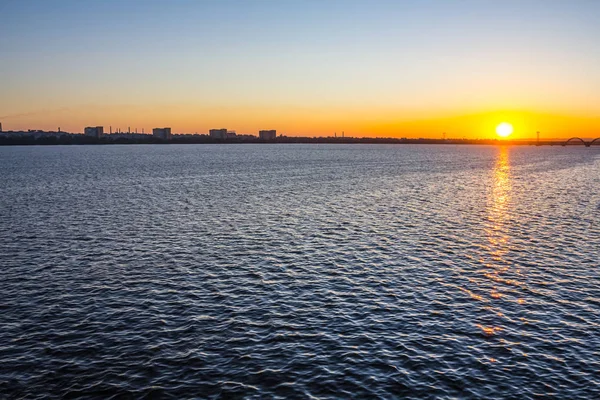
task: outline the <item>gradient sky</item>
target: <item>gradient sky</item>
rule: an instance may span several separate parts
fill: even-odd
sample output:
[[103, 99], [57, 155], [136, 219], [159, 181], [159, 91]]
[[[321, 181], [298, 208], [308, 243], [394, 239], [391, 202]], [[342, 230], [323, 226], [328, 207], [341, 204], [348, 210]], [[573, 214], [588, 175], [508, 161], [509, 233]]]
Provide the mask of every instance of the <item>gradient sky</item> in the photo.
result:
[[174, 132], [205, 133], [211, 128], [226, 127], [241, 133], [255, 133], [260, 129], [274, 129], [290, 135], [332, 135], [335, 131], [357, 136], [440, 137], [443, 131], [450, 137], [493, 137], [495, 125], [505, 120], [515, 125], [515, 138], [533, 137], [538, 129], [543, 137], [600, 136], [600, 0], [433, 1], [275, 0], [101, 0], [0, 0], [0, 119], [5, 129], [57, 129], [80, 133], [87, 124], [125, 129], [171, 126]]

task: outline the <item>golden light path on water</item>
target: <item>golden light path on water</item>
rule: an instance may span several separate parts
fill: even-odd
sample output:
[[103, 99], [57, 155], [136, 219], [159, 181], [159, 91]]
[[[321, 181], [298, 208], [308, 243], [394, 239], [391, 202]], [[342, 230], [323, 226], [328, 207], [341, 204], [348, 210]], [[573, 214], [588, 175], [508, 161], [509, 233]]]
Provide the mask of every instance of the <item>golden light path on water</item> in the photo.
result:
[[[521, 283], [513, 279], [508, 279], [502, 276], [508, 273], [520, 275], [520, 271], [511, 271], [511, 263], [505, 258], [510, 249], [510, 233], [511, 227], [510, 214], [512, 183], [510, 159], [510, 147], [501, 145], [498, 149], [497, 158], [492, 171], [491, 186], [488, 195], [487, 215], [488, 223], [485, 230], [488, 242], [489, 258], [481, 260], [484, 265], [483, 274], [493, 285], [489, 295], [493, 304], [494, 301], [505, 301], [502, 288], [520, 286]], [[486, 326], [478, 325], [485, 335], [493, 335], [501, 331], [502, 327], [497, 324]], [[504, 317], [502, 313], [495, 310], [492, 304], [488, 305], [488, 310], [496, 314], [500, 320]], [[521, 304], [522, 300], [518, 298], [517, 302]]]
[[508, 242], [507, 228], [508, 211], [510, 199], [511, 185], [510, 168], [509, 149], [504, 146], [499, 148], [498, 157], [495, 164], [493, 172], [493, 185], [490, 193], [488, 211], [491, 224], [486, 230], [491, 248], [492, 257], [495, 262], [503, 263], [504, 257], [508, 250], [507, 246]]

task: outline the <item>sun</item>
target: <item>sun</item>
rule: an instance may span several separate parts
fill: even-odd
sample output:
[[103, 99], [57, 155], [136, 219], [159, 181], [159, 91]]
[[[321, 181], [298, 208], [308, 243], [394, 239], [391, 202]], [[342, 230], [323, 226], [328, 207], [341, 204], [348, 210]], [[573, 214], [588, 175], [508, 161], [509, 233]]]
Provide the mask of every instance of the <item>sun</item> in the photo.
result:
[[505, 122], [501, 122], [496, 128], [496, 133], [501, 137], [507, 137], [513, 133], [513, 126], [509, 123]]

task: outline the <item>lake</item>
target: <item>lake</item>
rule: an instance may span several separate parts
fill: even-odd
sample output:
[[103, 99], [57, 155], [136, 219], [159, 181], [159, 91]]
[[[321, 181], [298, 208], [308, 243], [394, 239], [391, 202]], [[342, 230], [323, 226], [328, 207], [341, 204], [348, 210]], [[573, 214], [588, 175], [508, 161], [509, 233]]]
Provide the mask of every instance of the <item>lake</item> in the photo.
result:
[[418, 145], [247, 145], [144, 145], [0, 147], [0, 397], [19, 398], [95, 397], [100, 398], [502, 398], [600, 398], [600, 148], [564, 147]]

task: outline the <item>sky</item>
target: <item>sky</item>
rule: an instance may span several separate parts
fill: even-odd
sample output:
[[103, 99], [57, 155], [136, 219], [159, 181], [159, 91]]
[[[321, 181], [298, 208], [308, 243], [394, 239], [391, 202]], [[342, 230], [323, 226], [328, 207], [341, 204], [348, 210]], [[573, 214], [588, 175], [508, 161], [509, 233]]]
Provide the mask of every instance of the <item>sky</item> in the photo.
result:
[[213, 0], [0, 0], [0, 120], [5, 130], [36, 129], [82, 132], [85, 126], [101, 125], [123, 130], [169, 126], [177, 133], [206, 133], [209, 129], [223, 127], [242, 133], [256, 133], [260, 129], [273, 129], [291, 136], [327, 136], [344, 131], [346, 136], [421, 137], [494, 138], [494, 127], [505, 120], [515, 127], [513, 138], [533, 138], [538, 130], [542, 137], [600, 137], [600, 23], [600, 0], [404, 0]]

